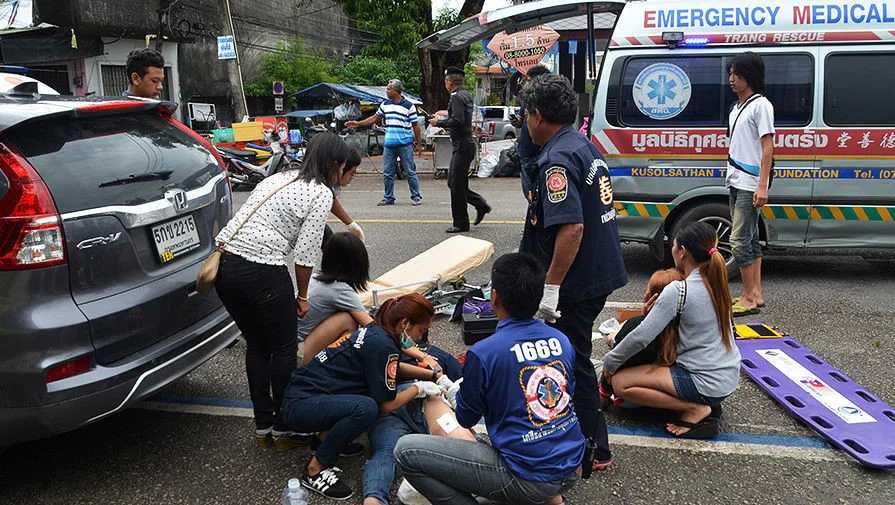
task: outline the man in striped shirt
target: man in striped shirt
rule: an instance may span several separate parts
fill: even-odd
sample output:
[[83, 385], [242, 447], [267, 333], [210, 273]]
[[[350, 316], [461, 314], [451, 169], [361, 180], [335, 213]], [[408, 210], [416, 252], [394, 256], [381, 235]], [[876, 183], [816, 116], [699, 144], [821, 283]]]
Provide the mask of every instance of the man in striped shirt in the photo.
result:
[[384, 198], [376, 205], [395, 205], [394, 182], [398, 157], [401, 160], [411, 193], [411, 201], [414, 206], [421, 204], [420, 186], [414, 160], [414, 142], [417, 151], [421, 151], [421, 133], [415, 106], [402, 96], [403, 86], [401, 80], [393, 79], [388, 82], [386, 90], [388, 99], [382, 102], [376, 114], [362, 121], [346, 121], [345, 126], [349, 128], [371, 125], [382, 119], [386, 130], [383, 155]]

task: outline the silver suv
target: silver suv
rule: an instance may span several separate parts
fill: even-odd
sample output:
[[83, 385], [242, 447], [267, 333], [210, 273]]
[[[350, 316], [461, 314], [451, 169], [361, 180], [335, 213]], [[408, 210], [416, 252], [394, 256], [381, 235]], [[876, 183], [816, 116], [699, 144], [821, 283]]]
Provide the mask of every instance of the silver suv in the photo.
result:
[[207, 142], [173, 118], [174, 103], [115, 98], [40, 97], [33, 82], [0, 96], [0, 447], [67, 431], [115, 413], [181, 377], [235, 341], [239, 331], [215, 295], [198, 295], [195, 286], [199, 265], [213, 248], [213, 238], [231, 216], [231, 194], [220, 157]]

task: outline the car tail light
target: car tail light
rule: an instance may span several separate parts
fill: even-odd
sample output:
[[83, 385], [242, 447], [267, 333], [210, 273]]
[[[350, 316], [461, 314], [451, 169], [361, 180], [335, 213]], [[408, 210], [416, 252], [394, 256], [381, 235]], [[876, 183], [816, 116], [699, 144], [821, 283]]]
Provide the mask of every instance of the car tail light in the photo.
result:
[[46, 267], [65, 263], [64, 240], [60, 218], [49, 190], [34, 168], [20, 155], [4, 144], [0, 142], [0, 169], [9, 181], [9, 189], [0, 202], [0, 270], [16, 270]]
[[79, 374], [88, 371], [90, 367], [90, 362], [89, 357], [84, 357], [53, 367], [47, 371], [46, 382], [47, 384]]
[[496, 128], [496, 123], [494, 122], [490, 122], [489, 125], [490, 134], [493, 135], [495, 134]]
[[[159, 107], [159, 114], [167, 117], [168, 120], [177, 127], [201, 143], [215, 158], [225, 175], [225, 179], [227, 183], [228, 192], [228, 196], [232, 196], [232, 190], [227, 172], [226, 165], [218, 150], [205, 138], [200, 135], [193, 130], [171, 116], [173, 112], [172, 110], [169, 114], [168, 110]], [[231, 206], [230, 211], [232, 215], [232, 198], [228, 198]]]

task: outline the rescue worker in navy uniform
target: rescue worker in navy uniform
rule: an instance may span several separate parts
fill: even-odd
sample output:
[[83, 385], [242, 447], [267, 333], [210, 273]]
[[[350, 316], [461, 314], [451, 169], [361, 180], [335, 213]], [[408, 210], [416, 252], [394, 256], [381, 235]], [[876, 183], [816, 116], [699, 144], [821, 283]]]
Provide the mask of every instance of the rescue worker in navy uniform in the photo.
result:
[[475, 157], [476, 144], [472, 135], [473, 98], [463, 85], [465, 73], [460, 68], [452, 66], [445, 70], [445, 87], [452, 94], [445, 118], [443, 111], [430, 121], [431, 126], [449, 129], [453, 149], [448, 174], [448, 182], [451, 198], [452, 226], [446, 229], [447, 233], [469, 232], [470, 226], [467, 205], [472, 205], [476, 210], [474, 225], [478, 225], [491, 208], [482, 196], [469, 189], [468, 173], [470, 165]]
[[594, 448], [593, 470], [606, 469], [612, 462], [605, 419], [600, 407], [597, 377], [591, 360], [593, 322], [603, 308], [609, 294], [628, 283], [622, 258], [610, 179], [607, 165], [598, 149], [572, 126], [577, 116], [577, 96], [568, 80], [559, 75], [546, 75], [534, 80], [521, 92], [520, 99], [526, 106], [528, 127], [532, 140], [542, 148], [538, 164], [538, 176], [532, 181], [532, 193], [520, 250], [534, 255], [547, 270], [544, 293], [538, 315], [567, 336], [575, 349], [575, 375], [577, 385], [573, 399], [585, 437]]

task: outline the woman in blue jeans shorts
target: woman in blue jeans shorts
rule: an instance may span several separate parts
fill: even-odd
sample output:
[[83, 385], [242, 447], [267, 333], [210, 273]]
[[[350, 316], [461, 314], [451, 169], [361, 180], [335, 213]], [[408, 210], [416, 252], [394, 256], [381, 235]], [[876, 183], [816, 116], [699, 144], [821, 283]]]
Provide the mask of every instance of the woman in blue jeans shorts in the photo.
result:
[[[685, 224], [674, 239], [672, 250], [675, 266], [686, 275], [685, 281], [674, 281], [664, 288], [650, 311], [640, 325], [603, 358], [603, 374], [618, 396], [635, 404], [680, 412], [680, 419], [667, 423], [666, 430], [674, 436], [688, 438], [713, 438], [719, 434], [720, 403], [738, 387], [740, 354], [734, 342], [731, 309], [732, 303], [728, 288], [725, 260], [717, 248], [717, 234], [709, 224], [699, 222]], [[668, 324], [674, 322], [679, 330], [664, 342], [661, 362], [671, 365], [647, 364], [619, 370], [621, 365], [648, 345]], [[677, 311], [682, 299], [684, 303], [679, 315]]]
[[339, 339], [317, 354], [311, 362], [294, 372], [284, 394], [283, 409], [284, 420], [289, 427], [300, 432], [320, 432], [322, 442], [311, 459], [301, 480], [303, 486], [328, 498], [347, 500], [353, 493], [336, 465], [339, 456], [355, 438], [372, 426], [380, 413], [390, 413], [415, 399], [439, 394], [443, 391], [435, 382], [419, 381], [400, 392], [397, 391], [397, 372], [401, 349], [412, 346], [414, 337], [419, 338], [428, 328], [434, 315], [433, 305], [421, 295], [414, 293], [385, 301], [370, 325]]

